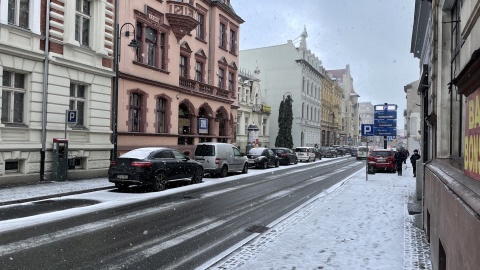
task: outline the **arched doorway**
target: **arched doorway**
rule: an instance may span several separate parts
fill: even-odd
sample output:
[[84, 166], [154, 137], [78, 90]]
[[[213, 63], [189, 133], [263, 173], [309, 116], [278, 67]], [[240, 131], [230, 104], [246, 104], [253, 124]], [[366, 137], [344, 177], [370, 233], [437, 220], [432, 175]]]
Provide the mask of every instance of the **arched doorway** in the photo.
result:
[[217, 141], [220, 142], [228, 142], [229, 130], [229, 124], [228, 115], [224, 108], [222, 107], [216, 111], [215, 121], [218, 123], [218, 136]]
[[179, 105], [178, 116], [178, 133], [179, 135], [178, 140], [178, 144], [180, 145], [193, 144], [193, 137], [185, 136], [186, 135], [192, 135], [192, 128], [191, 113], [188, 106], [184, 103], [183, 103]]

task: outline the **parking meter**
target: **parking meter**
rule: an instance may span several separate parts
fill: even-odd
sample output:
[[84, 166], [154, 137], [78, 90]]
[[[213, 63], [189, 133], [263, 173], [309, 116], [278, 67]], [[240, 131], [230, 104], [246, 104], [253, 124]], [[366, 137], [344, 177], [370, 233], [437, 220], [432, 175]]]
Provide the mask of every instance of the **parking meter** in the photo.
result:
[[52, 154], [53, 152], [52, 163], [52, 181], [67, 181], [68, 163], [68, 139], [53, 138], [53, 149]]

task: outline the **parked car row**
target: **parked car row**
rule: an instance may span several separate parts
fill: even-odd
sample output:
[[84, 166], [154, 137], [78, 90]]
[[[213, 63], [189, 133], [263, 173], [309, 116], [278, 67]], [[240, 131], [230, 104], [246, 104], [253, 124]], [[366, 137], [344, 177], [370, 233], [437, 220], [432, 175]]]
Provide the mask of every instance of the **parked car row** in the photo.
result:
[[[288, 148], [269, 148], [259, 147], [250, 149], [246, 155], [241, 153], [237, 147], [231, 144], [209, 142], [196, 145], [193, 159], [175, 149], [164, 147], [151, 147], [135, 149], [124, 154], [111, 162], [108, 173], [109, 181], [115, 184], [118, 189], [123, 191], [132, 186], [146, 186], [155, 191], [164, 190], [168, 182], [175, 181], [186, 181], [190, 184], [201, 182], [206, 174], [210, 176], [226, 177], [229, 173], [238, 172], [246, 174], [251, 167], [263, 169], [285, 165], [296, 164], [300, 161], [308, 162], [320, 160], [325, 156], [329, 156], [328, 152], [314, 147], [297, 147], [293, 150]], [[338, 157], [337, 153], [330, 157]]]

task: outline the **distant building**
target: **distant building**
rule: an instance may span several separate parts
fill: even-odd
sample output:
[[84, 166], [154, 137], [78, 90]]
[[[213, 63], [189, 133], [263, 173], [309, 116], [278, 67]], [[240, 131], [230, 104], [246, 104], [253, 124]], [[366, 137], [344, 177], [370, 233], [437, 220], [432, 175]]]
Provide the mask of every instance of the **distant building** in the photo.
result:
[[357, 145], [360, 143], [360, 138], [359, 133], [360, 129], [359, 122], [358, 99], [360, 96], [354, 91], [353, 82], [353, 78], [352, 78], [349, 65], [347, 65], [345, 69], [327, 70], [326, 72], [338, 80], [339, 85], [341, 86], [344, 91], [344, 101], [343, 106], [341, 111], [342, 115], [342, 130], [339, 135], [340, 139], [340, 144]]
[[[247, 153], [247, 145], [249, 144], [254, 145], [255, 143], [260, 147], [271, 147], [271, 144], [269, 134], [271, 107], [265, 103], [262, 93], [261, 82], [257, 77], [261, 73], [257, 66], [253, 74], [245, 70], [241, 69], [239, 71], [238, 84], [238, 103], [239, 107], [237, 111], [236, 144], [242, 153]], [[259, 129], [256, 133], [257, 142], [249, 141], [249, 136], [248, 127], [251, 125], [255, 125]]]
[[[307, 48], [306, 40], [308, 36], [306, 28], [301, 35], [298, 47], [290, 40], [285, 44], [268, 47], [245, 50], [240, 51], [241, 67], [250, 70], [254, 70], [258, 64], [262, 69], [259, 78], [266, 93], [264, 97], [266, 103], [272, 106], [272, 112], [269, 118], [273, 121], [278, 121], [279, 107], [281, 101], [289, 95], [293, 98], [293, 118], [292, 135], [294, 146], [314, 146], [321, 143], [321, 132], [322, 106], [321, 102], [322, 82], [326, 75], [321, 60]], [[278, 133], [278, 122], [270, 124], [270, 142], [274, 143]]]
[[405, 86], [404, 89], [406, 96], [406, 109], [404, 114], [405, 122], [404, 130], [405, 130], [406, 147], [411, 154], [416, 149], [420, 150], [421, 134], [421, 112], [420, 105], [421, 101], [420, 96], [418, 93], [418, 88], [419, 82], [418, 80]]

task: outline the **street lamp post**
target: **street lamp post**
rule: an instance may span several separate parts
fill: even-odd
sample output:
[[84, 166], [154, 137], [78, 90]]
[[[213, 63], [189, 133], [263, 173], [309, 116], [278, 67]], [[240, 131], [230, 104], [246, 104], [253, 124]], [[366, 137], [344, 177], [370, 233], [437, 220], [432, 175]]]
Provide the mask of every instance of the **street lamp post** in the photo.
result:
[[135, 32], [135, 28], [133, 24], [129, 23], [124, 23], [120, 28], [118, 22], [116, 25], [116, 33], [115, 54], [115, 77], [114, 81], [113, 102], [113, 122], [112, 139], [113, 147], [111, 156], [111, 160], [116, 161], [117, 159], [117, 154], [118, 150], [117, 145], [118, 130], [117, 132], [118, 118], [118, 92], [119, 72], [120, 52], [119, 48], [121, 43], [121, 36], [130, 37], [131, 32], [128, 30], [122, 33], [123, 28], [126, 26], [131, 26], [133, 29], [133, 37], [132, 41], [127, 46], [138, 49], [139, 45], [136, 39]]
[[335, 130], [335, 114], [333, 111], [330, 115], [332, 116], [332, 131], [331, 133], [333, 145], [336, 145], [336, 140], [335, 142], [336, 137]]

